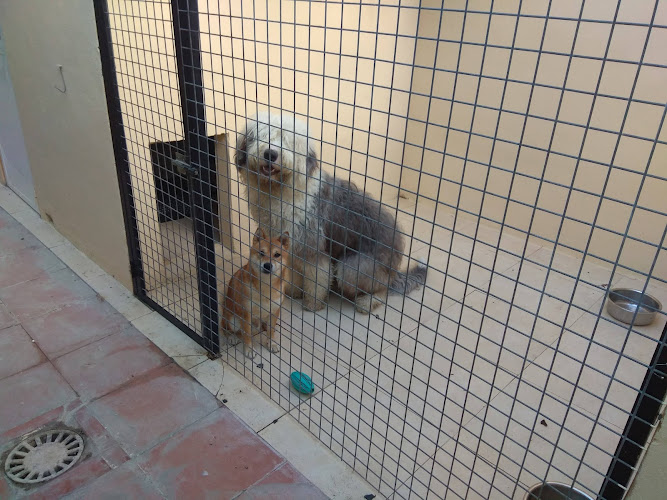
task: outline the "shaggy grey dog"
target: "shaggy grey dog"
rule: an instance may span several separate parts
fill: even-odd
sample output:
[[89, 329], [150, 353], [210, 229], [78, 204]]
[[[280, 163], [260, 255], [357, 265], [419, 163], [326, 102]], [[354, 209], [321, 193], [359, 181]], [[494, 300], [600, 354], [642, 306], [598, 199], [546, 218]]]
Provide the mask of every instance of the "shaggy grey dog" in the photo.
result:
[[248, 120], [245, 129], [238, 137], [235, 161], [242, 181], [247, 187], [251, 216], [272, 236], [288, 230], [292, 236], [292, 274], [287, 293], [293, 297], [303, 297], [304, 306], [312, 311], [324, 307], [330, 289], [335, 289], [354, 302], [358, 311], [367, 313], [385, 301], [389, 292], [406, 294], [425, 283], [427, 267], [423, 262], [404, 273], [399, 271], [405, 244], [395, 218], [381, 203], [362, 192], [354, 184], [338, 179], [321, 170], [313, 142], [309, 138], [306, 124], [295, 119], [292, 115], [263, 112]]

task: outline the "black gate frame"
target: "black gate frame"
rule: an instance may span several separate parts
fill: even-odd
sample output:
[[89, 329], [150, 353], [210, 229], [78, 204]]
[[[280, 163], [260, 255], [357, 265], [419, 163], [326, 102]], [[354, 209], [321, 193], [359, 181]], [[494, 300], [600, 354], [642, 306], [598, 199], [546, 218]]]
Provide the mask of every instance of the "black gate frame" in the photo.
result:
[[664, 325], [661, 337], [657, 343], [652, 359], [642, 383], [641, 390], [637, 396], [631, 413], [629, 417], [602, 486], [599, 497], [610, 500], [622, 499], [633, 477], [643, 452], [650, 440], [653, 429], [659, 421], [661, 408], [667, 394], [667, 324]]
[[[205, 348], [213, 358], [220, 356], [219, 323], [214, 236], [212, 177], [216, 172], [211, 169], [209, 161], [210, 151], [206, 127], [201, 58], [198, 0], [171, 0], [174, 29], [174, 36], [185, 138], [189, 153], [190, 168], [188, 176], [195, 237], [200, 308], [203, 337], [198, 335], [189, 327], [149, 297], [146, 292], [129, 166], [110, 32], [107, 4], [107, 0], [94, 0], [102, 68], [114, 151], [133, 282], [134, 294], [142, 301], [154, 309]], [[626, 492], [642, 453], [660, 416], [660, 410], [667, 394], [667, 325], [665, 325], [643, 383], [625, 427], [598, 497], [609, 500], [620, 500]]]
[[126, 141], [113, 52], [107, 0], [94, 0], [94, 4], [103, 76], [124, 221], [126, 232], [134, 294], [143, 302], [158, 312], [208, 351], [210, 357], [219, 357], [220, 347], [213, 209], [213, 177], [218, 174], [211, 168], [209, 139], [206, 133], [206, 125], [200, 43], [200, 36], [197, 0], [171, 0], [174, 31], [174, 36], [184, 133], [188, 151], [189, 166], [187, 173], [190, 196], [190, 203], [195, 239], [199, 301], [202, 332], [201, 336], [147, 295], [139, 236]]

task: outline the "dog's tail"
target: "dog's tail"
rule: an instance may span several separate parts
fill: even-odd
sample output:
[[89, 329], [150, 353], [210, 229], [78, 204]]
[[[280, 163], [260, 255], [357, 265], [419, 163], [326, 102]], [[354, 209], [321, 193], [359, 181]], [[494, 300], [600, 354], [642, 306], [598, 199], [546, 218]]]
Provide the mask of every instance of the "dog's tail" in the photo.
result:
[[405, 295], [424, 285], [426, 280], [428, 267], [426, 261], [422, 259], [417, 259], [419, 262], [405, 273], [398, 271], [395, 274], [395, 278], [390, 287], [390, 292], [394, 294], [400, 294]]

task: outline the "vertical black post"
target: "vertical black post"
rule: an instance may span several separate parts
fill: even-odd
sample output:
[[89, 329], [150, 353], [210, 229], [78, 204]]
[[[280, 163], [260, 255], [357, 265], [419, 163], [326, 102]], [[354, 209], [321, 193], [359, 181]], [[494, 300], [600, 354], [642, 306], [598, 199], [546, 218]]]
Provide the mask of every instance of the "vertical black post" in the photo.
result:
[[189, 177], [191, 212], [194, 226], [201, 322], [205, 348], [214, 353], [219, 353], [219, 344], [215, 247], [214, 232], [213, 203], [217, 198], [213, 186], [218, 185], [212, 180], [215, 173], [211, 168], [209, 145], [206, 125], [200, 43], [198, 0], [171, 0], [174, 29], [174, 36], [183, 118], [183, 126], [191, 168]]
[[643, 450], [647, 445], [653, 426], [658, 419], [661, 407], [667, 393], [667, 323], [663, 329], [662, 335], [656, 347], [653, 357], [630, 415], [601, 489], [599, 497], [606, 500], [620, 500], [628, 487], [634, 471], [637, 466]]
[[132, 189], [132, 183], [120, 101], [113, 52], [107, 2], [106, 0], [95, 0], [94, 4], [103, 77], [107, 102], [108, 112], [119, 187], [130, 262], [130, 270], [132, 278], [134, 294], [140, 297], [146, 296], [145, 280], [139, 244], [139, 235]]

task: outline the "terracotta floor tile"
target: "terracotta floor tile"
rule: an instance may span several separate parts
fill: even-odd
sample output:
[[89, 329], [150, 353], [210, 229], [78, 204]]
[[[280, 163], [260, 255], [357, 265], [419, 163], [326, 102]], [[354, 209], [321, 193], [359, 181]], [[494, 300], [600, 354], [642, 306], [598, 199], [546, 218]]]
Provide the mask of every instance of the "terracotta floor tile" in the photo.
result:
[[73, 416], [71, 414], [59, 421], [67, 423], [70, 422], [73, 427], [79, 428], [84, 432], [88, 439], [88, 443], [93, 446], [97, 455], [101, 456], [110, 467], [114, 468], [120, 466], [129, 460], [129, 456], [124, 452], [116, 440], [100, 422], [86, 405], [77, 409]]
[[222, 499], [231, 498], [261, 479], [284, 460], [271, 449], [265, 442], [246, 426], [226, 408], [222, 408], [191, 426], [169, 440], [152, 449], [140, 458], [140, 466], [147, 471], [160, 490], [169, 498], [211, 498]]
[[270, 499], [277, 500], [315, 500], [320, 499], [325, 500], [329, 498], [316, 487], [290, 464], [286, 463], [276, 470], [272, 472], [237, 498], [240, 500], [262, 499], [266, 500]]
[[18, 319], [22, 320], [42, 315], [68, 304], [95, 297], [94, 291], [69, 269], [62, 269], [51, 272], [46, 272], [35, 279], [4, 288], [0, 288], [0, 299]]
[[14, 317], [6, 306], [0, 301], [0, 330], [16, 324], [18, 323], [18, 320]]
[[46, 271], [52, 271], [65, 268], [65, 264], [47, 248], [43, 246], [26, 248], [16, 252], [0, 255], [0, 288], [6, 287], [29, 281], [45, 274]]
[[0, 379], [13, 375], [47, 360], [44, 354], [39, 350], [25, 331], [19, 324], [2, 330], [0, 330]]
[[131, 327], [129, 322], [106, 302], [101, 302], [94, 297], [88, 300], [75, 302], [35, 318], [25, 320], [23, 324], [25, 329], [36, 341], [39, 347], [49, 358], [54, 359], [90, 343], [112, 334]]
[[126, 329], [80, 348], [55, 360], [54, 364], [69, 383], [79, 394], [83, 400], [89, 400], [104, 395], [136, 377], [155, 368], [168, 364], [170, 360], [164, 353], [133, 327], [129, 326]]
[[75, 399], [77, 395], [50, 363], [44, 363], [7, 378], [0, 382], [0, 432], [4, 432], [26, 421], [36, 417]]
[[3, 220], [3, 226], [0, 227], [0, 246], [3, 250], [3, 255], [7, 255], [15, 253], [28, 248], [35, 248], [43, 246], [41, 242], [27, 229], [10, 216], [8, 214]]
[[176, 365], [171, 364], [164, 367], [156, 369], [142, 377], [137, 378], [126, 386], [91, 403], [90, 408], [100, 421], [119, 442], [125, 451], [131, 455], [139, 453], [149, 448], [167, 436], [211, 413], [219, 406], [218, 401], [203, 387]]
[[49, 425], [55, 422], [63, 422], [67, 420], [67, 416], [70, 415], [81, 407], [82, 403], [78, 399], [74, 399], [63, 405], [58, 407], [44, 413], [35, 418], [26, 421], [6, 432], [0, 433], [0, 449], [6, 449], [6, 444], [24, 435], [32, 432], [36, 429]]
[[36, 500], [40, 499], [47, 500], [59, 499], [97, 478], [107, 473], [111, 470], [102, 458], [98, 457], [90, 457], [77, 464], [65, 474], [50, 481], [37, 489], [32, 490], [24, 497], [32, 500]]
[[145, 500], [162, 499], [163, 497], [158, 491], [144, 472], [133, 462], [129, 463], [110, 471], [86, 486], [75, 491], [67, 497], [67, 500], [113, 500], [138, 499]]
[[8, 481], [9, 480], [4, 477], [4, 475], [0, 475], [0, 498], [5, 499], [9, 499], [11, 494], [12, 494], [10, 485], [9, 485]]

